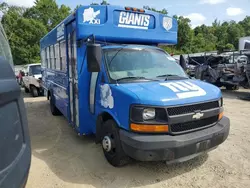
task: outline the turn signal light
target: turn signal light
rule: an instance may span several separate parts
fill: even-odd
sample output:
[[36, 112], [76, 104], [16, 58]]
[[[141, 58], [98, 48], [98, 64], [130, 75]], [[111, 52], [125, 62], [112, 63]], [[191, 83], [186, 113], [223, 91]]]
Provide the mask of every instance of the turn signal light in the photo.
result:
[[221, 112], [219, 115], [218, 120], [221, 120], [223, 118], [224, 112]]
[[153, 132], [156, 133], [168, 132], [169, 130], [169, 129], [168, 125], [150, 125], [136, 124], [132, 123], [130, 127], [131, 127], [131, 130], [138, 132], [153, 133]]

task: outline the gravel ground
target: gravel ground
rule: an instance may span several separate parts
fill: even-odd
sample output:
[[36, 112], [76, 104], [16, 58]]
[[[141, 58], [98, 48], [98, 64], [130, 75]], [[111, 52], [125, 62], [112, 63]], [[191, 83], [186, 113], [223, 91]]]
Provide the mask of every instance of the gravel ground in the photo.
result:
[[223, 92], [226, 116], [230, 117], [231, 123], [231, 129], [230, 134], [227, 140], [215, 150], [205, 155], [184, 163], [171, 165], [166, 165], [163, 163], [149, 163], [135, 162], [123, 168], [115, 168], [108, 164], [105, 159], [100, 145], [95, 145], [93, 137], [78, 137], [72, 129], [68, 125], [64, 117], [53, 117], [50, 113], [49, 104], [44, 97], [32, 98], [25, 94], [24, 98], [27, 109], [32, 148], [32, 161], [27, 188], [45, 188], [68, 187], [73, 188], [84, 187], [94, 187], [99, 188], [106, 187], [110, 188], [151, 187], [176, 187], [174, 188], [183, 187], [187, 188], [192, 187], [207, 187], [220, 188], [229, 187], [250, 188], [250, 148], [250, 102], [240, 100], [236, 97], [248, 94], [249, 90], [241, 90], [236, 92]]

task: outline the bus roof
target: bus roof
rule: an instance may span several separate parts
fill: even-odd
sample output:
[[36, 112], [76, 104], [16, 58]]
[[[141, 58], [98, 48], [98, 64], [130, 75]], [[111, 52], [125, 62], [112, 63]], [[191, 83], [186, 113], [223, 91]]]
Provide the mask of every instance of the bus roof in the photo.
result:
[[[63, 29], [65, 25], [73, 20], [76, 20], [76, 34], [77, 40], [83, 39], [89, 36], [93, 35], [97, 41], [117, 43], [146, 44], [155, 45], [162, 44], [173, 45], [177, 43], [177, 26], [178, 28], [177, 20], [167, 15], [162, 14], [148, 10], [117, 6], [105, 5], [93, 5], [89, 6], [83, 6], [79, 7], [76, 11], [62, 22], [53, 30], [48, 34], [41, 40], [41, 48], [48, 46], [52, 39], [58, 41], [58, 37], [62, 40], [62, 32], [65, 36], [65, 31]], [[53, 36], [54, 39], [50, 38]]]
[[161, 49], [155, 46], [139, 45], [134, 44], [128, 45], [120, 45], [116, 44], [118, 45], [106, 45], [101, 48], [106, 49], [118, 49], [122, 48], [127, 49]]

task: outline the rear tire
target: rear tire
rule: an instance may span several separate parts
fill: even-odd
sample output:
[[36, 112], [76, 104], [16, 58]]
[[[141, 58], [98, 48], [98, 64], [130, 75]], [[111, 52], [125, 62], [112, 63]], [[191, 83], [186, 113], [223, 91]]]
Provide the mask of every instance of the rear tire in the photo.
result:
[[124, 166], [129, 163], [130, 159], [125, 153], [123, 150], [120, 139], [118, 126], [114, 120], [106, 120], [108, 121], [104, 122], [102, 132], [102, 146], [105, 157], [110, 164], [115, 167], [119, 167]]
[[50, 108], [52, 115], [57, 116], [61, 115], [62, 114], [55, 105], [54, 98], [52, 94], [50, 97]]
[[30, 86], [30, 89], [32, 97], [38, 97], [38, 89], [34, 86]]

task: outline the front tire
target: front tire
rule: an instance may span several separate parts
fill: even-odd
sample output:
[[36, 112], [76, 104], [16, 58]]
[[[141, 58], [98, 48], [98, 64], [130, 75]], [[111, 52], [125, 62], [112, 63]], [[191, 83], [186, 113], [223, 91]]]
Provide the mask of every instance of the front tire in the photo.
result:
[[24, 86], [25, 92], [25, 93], [29, 93], [29, 89], [25, 87]]
[[61, 113], [55, 105], [55, 103], [53, 95], [51, 95], [50, 98], [50, 108], [52, 115], [57, 116], [61, 115]]
[[130, 158], [127, 156], [123, 150], [120, 139], [118, 126], [114, 120], [108, 120], [103, 124], [102, 135], [102, 146], [105, 157], [110, 164], [115, 167], [118, 167], [123, 166], [129, 163]]

